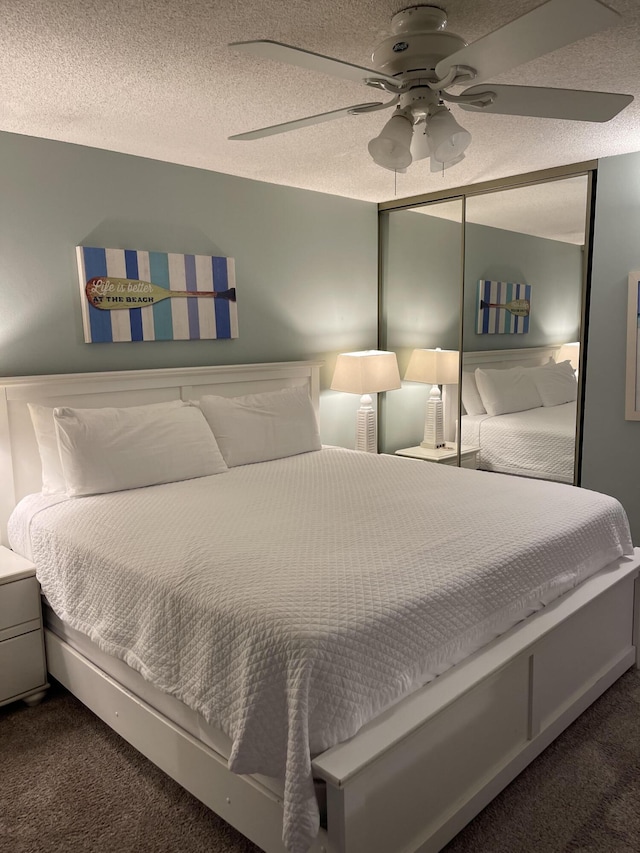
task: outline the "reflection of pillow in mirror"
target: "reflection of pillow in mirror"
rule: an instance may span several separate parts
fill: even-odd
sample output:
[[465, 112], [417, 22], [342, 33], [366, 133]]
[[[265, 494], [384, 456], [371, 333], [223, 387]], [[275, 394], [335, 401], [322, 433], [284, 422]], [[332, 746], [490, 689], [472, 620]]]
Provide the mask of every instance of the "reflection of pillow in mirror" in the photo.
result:
[[475, 372], [477, 387], [484, 406], [488, 414], [497, 415], [522, 411], [542, 406], [542, 401], [533, 380], [531, 368], [515, 367], [514, 368], [485, 370], [478, 368]]
[[467, 414], [472, 415], [486, 414], [486, 410], [483, 404], [478, 390], [474, 373], [469, 371], [462, 371], [462, 380], [461, 393], [463, 406]]
[[541, 367], [532, 369], [531, 374], [544, 407], [548, 407], [576, 401], [577, 397], [577, 381], [571, 362], [567, 360], [559, 363], [552, 361]]

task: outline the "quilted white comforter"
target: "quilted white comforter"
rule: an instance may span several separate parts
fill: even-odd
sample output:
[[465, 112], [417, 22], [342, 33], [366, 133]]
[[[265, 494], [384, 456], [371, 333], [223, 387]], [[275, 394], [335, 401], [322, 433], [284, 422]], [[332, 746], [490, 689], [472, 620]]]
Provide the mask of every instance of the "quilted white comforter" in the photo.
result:
[[307, 850], [319, 826], [311, 774], [311, 756], [354, 734], [364, 722], [518, 620], [616, 558], [633, 551], [625, 513], [615, 499], [565, 485], [524, 480], [398, 458], [327, 448], [295, 457], [235, 468], [217, 476], [112, 494], [66, 500], [31, 496], [23, 501], [9, 523], [13, 549], [33, 556], [42, 588], [57, 615], [167, 692], [174, 694], [228, 734], [233, 743], [229, 764], [233, 771], [285, 777], [284, 841], [293, 853]]
[[576, 403], [572, 402], [552, 407], [543, 407], [497, 416], [484, 415], [462, 416], [461, 444], [480, 447], [478, 458], [480, 469], [572, 483], [574, 478], [575, 435], [576, 429]]

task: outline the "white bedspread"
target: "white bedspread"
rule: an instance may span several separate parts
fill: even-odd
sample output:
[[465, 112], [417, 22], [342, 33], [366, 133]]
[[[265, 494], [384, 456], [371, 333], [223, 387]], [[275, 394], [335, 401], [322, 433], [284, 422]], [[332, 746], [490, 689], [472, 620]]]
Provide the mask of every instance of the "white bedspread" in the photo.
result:
[[233, 741], [230, 768], [239, 773], [260, 773], [285, 778], [285, 844], [296, 853], [307, 849], [318, 829], [318, 812], [312, 784], [310, 756], [354, 734], [364, 722], [524, 616], [632, 548], [626, 516], [616, 500], [566, 485], [533, 481], [391, 457], [329, 448], [286, 459], [239, 467], [213, 477], [107, 495], [58, 501], [33, 495], [23, 501], [10, 522], [11, 546], [33, 556], [44, 593], [59, 616], [223, 729]]
[[574, 477], [575, 437], [576, 425], [576, 404], [573, 402], [551, 407], [541, 407], [520, 412], [496, 416], [484, 415], [462, 416], [461, 444], [481, 447], [478, 456], [479, 467], [484, 470], [555, 480], [572, 484]]

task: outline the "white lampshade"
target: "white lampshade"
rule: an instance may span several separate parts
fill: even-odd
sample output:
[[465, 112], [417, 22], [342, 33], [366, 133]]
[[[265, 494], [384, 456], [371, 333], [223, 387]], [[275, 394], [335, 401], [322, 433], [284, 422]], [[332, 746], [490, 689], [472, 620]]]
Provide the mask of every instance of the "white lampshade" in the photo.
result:
[[569, 360], [574, 370], [578, 370], [579, 364], [580, 345], [579, 342], [570, 342], [562, 345], [559, 350], [556, 357], [556, 362], [558, 363]]
[[356, 421], [356, 450], [377, 453], [377, 416], [372, 404], [370, 394], [391, 390], [399, 389], [401, 385], [396, 356], [393, 352], [371, 350], [339, 354], [337, 359], [331, 389], [362, 395]]
[[369, 152], [375, 163], [387, 169], [402, 170], [409, 166], [413, 159], [410, 150], [413, 132], [413, 125], [411, 120], [406, 116], [400, 113], [395, 113], [385, 125], [379, 136], [371, 140], [368, 145]]
[[443, 106], [427, 119], [427, 130], [431, 147], [431, 157], [441, 163], [449, 164], [463, 153], [471, 142], [471, 134], [459, 125], [449, 110]]
[[411, 355], [407, 369], [404, 376], [405, 380], [440, 385], [457, 384], [459, 380], [459, 351], [437, 349], [414, 349]]
[[332, 390], [361, 394], [370, 394], [390, 390], [399, 389], [401, 385], [396, 356], [393, 352], [370, 350], [358, 352], [343, 353], [338, 356], [331, 386]]

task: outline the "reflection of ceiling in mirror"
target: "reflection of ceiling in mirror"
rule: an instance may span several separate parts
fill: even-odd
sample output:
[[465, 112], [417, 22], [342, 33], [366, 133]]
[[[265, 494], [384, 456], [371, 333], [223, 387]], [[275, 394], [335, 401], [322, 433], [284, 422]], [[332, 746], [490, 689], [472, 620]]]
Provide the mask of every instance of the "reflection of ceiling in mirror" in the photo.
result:
[[[466, 204], [466, 221], [487, 226], [580, 245], [584, 244], [585, 234], [587, 177], [581, 176], [469, 197]], [[451, 202], [433, 204], [415, 209], [426, 214], [458, 221], [460, 208]]]

